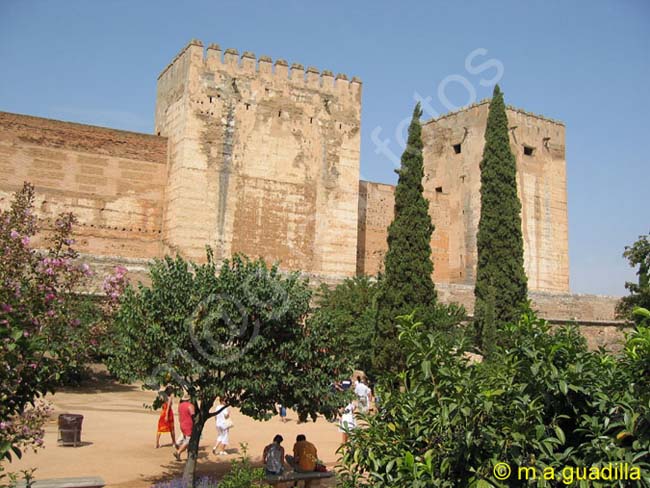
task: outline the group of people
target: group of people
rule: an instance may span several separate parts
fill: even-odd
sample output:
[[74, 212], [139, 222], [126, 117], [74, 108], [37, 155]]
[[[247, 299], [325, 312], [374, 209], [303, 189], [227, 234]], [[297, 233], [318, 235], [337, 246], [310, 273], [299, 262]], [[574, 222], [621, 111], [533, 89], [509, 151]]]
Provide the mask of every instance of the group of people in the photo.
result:
[[[354, 386], [354, 391], [356, 399], [349, 402], [343, 409], [340, 416], [339, 425], [339, 431], [342, 435], [342, 443], [344, 444], [348, 441], [349, 433], [357, 427], [355, 415], [358, 409], [359, 413], [366, 413], [370, 410], [370, 405], [373, 400], [372, 391], [368, 385], [362, 380], [361, 376], [357, 376]], [[351, 381], [346, 381], [341, 384], [341, 390], [348, 390], [352, 385]]]
[[[174, 449], [174, 457], [179, 461], [181, 453], [188, 449], [194, 422], [195, 409], [188, 395], [183, 396], [179, 402], [178, 411], [181, 436], [177, 442], [174, 425], [173, 401], [170, 388], [166, 389], [160, 392], [163, 403], [158, 422], [155, 447], [159, 449], [161, 433], [170, 433]], [[307, 472], [317, 470], [318, 462], [316, 447], [312, 443], [308, 442], [303, 434], [297, 436], [293, 451], [293, 456], [285, 454], [282, 446], [283, 438], [279, 433], [264, 450], [263, 456], [266, 469], [268, 474], [281, 474], [285, 465], [301, 472]], [[356, 399], [350, 402], [342, 409], [339, 424], [339, 430], [342, 434], [342, 442], [347, 443], [349, 432], [357, 427], [355, 415], [357, 410], [361, 413], [368, 413], [373, 397], [370, 387], [362, 379], [359, 375], [353, 386]], [[216, 455], [228, 455], [226, 450], [229, 443], [229, 432], [233, 425], [228, 407], [222, 404], [221, 400], [218, 396], [212, 411], [216, 414], [217, 440], [211, 452]], [[352, 387], [352, 381], [345, 381], [336, 385], [337, 389], [346, 390]], [[280, 419], [286, 423], [286, 407], [280, 405]]]
[[296, 437], [296, 441], [293, 447], [293, 455], [285, 455], [285, 450], [282, 445], [283, 437], [278, 434], [273, 438], [273, 442], [265, 447], [263, 453], [263, 458], [266, 474], [273, 475], [281, 475], [285, 470], [285, 466], [291, 468], [297, 472], [311, 472], [323, 469], [325, 467], [318, 460], [317, 450], [314, 444], [306, 440], [306, 436], [302, 433]]
[[[194, 423], [193, 418], [196, 412], [194, 406], [187, 395], [181, 398], [178, 408], [179, 422], [181, 433], [181, 437], [177, 442], [174, 425], [173, 402], [170, 389], [165, 389], [159, 393], [164, 402], [162, 406], [158, 422], [155, 447], [159, 449], [161, 434], [168, 433], [171, 435], [172, 443], [175, 449], [174, 456], [179, 462], [181, 453], [188, 449]], [[217, 437], [215, 445], [212, 450], [213, 454], [218, 455], [228, 455], [226, 450], [229, 443], [229, 432], [233, 425], [230, 416], [230, 412], [228, 407], [222, 404], [221, 399], [217, 397], [213, 410], [216, 414], [216, 421]]]

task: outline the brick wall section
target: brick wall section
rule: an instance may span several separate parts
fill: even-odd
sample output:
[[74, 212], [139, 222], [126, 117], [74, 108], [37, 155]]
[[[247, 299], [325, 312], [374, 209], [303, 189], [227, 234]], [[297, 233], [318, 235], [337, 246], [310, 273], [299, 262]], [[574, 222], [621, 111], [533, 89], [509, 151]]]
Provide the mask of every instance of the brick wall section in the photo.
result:
[[35, 185], [37, 193], [37, 212], [48, 227], [60, 212], [71, 211], [79, 218], [79, 225], [76, 230], [77, 248], [83, 253], [100, 256], [118, 256], [126, 258], [149, 258], [161, 255], [161, 231], [166, 172], [167, 138], [29, 116], [0, 112], [0, 205], [6, 207], [9, 203], [12, 193], [21, 188], [25, 180]]

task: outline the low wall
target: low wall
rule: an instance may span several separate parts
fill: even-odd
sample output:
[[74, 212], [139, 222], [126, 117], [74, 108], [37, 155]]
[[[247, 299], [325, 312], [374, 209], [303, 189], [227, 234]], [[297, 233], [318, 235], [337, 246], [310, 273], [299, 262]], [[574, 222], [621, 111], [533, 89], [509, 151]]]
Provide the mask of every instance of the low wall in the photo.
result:
[[[576, 323], [585, 337], [590, 349], [596, 349], [602, 346], [613, 351], [619, 350], [624, 339], [624, 333], [632, 328], [623, 321], [615, 319], [615, 307], [621, 297], [581, 294], [537, 292], [530, 292], [529, 296], [532, 302], [533, 308], [539, 312], [539, 316], [547, 320], [553, 325]], [[444, 303], [456, 302], [464, 306], [469, 314], [473, 314], [474, 300], [474, 288], [468, 285], [436, 284], [439, 298]]]

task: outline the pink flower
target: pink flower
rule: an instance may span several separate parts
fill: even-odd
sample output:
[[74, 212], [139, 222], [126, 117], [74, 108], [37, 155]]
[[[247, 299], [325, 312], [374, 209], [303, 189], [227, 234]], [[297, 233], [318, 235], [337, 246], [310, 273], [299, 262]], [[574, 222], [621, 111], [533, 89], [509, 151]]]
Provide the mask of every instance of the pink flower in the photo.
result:
[[53, 269], [48, 267], [45, 271], [45, 274], [49, 275], [53, 275], [54, 274], [54, 270]]
[[20, 235], [16, 230], [12, 230], [10, 234], [10, 237], [13, 239], [17, 239]]
[[55, 297], [56, 296], [52, 293], [48, 293], [45, 298], [47, 300], [45, 301], [50, 301], [54, 299]]
[[28, 236], [24, 236], [21, 240], [22, 243], [25, 247], [29, 245], [30, 241], [30, 240]]
[[47, 311], [47, 315], [51, 317], [55, 315], [55, 314], [54, 310], [51, 310], [51, 309]]
[[13, 309], [11, 305], [4, 303], [3, 303], [1, 307], [0, 307], [4, 313], [9, 313], [13, 311]]

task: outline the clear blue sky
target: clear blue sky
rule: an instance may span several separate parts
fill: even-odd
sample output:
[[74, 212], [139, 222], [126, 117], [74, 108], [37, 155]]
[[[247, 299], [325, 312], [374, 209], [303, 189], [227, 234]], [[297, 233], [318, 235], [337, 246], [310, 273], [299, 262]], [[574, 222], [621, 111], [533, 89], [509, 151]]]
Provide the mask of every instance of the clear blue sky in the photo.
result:
[[500, 83], [508, 103], [566, 122], [570, 245], [571, 289], [577, 293], [624, 294], [623, 282], [634, 279], [634, 272], [621, 256], [625, 246], [650, 230], [648, 189], [650, 97], [650, 2], [646, 0], [519, 1], [331, 1], [326, 2], [282, 1], [56, 1], [0, 0], [0, 110], [146, 132], [152, 132], [157, 75], [191, 38], [253, 52], [357, 76], [363, 79], [362, 146], [362, 174], [365, 179], [390, 183], [396, 181], [390, 157], [376, 152], [371, 133], [381, 127], [380, 139], [390, 139], [389, 149], [398, 154], [402, 151], [395, 134], [401, 120], [411, 112], [415, 94], [430, 98], [435, 111], [445, 113], [445, 104], [459, 106], [491, 95], [492, 86], [482, 86], [479, 81], [496, 77], [497, 68], [467, 71], [466, 59], [475, 49], [485, 49], [470, 62], [470, 69], [493, 59], [504, 68]]

